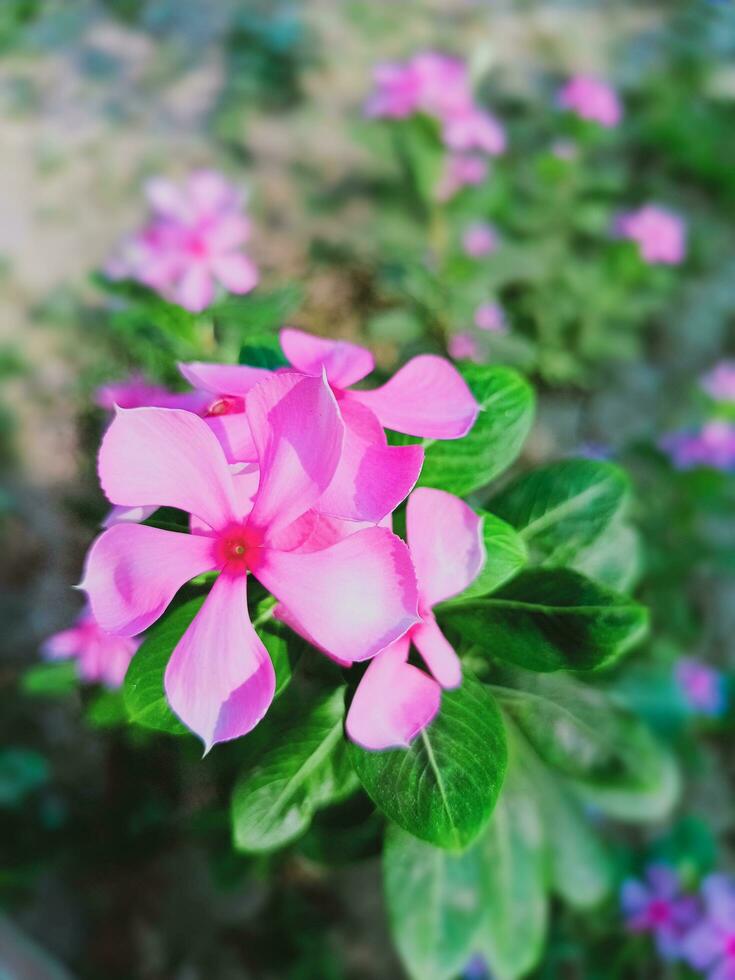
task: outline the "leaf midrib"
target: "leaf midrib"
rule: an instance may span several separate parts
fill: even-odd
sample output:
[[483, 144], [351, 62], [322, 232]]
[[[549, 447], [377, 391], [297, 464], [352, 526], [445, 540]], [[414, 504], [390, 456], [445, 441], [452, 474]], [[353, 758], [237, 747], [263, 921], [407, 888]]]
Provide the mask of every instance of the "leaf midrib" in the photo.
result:
[[341, 717], [332, 725], [324, 739], [320, 743], [316, 750], [309, 755], [290, 778], [266, 813], [272, 812], [277, 815], [290, 795], [310, 777], [329, 754], [341, 735], [342, 725]]
[[586, 506], [590, 501], [604, 495], [611, 478], [606, 474], [605, 478], [588, 487], [580, 493], [551, 508], [522, 528], [517, 530], [519, 534], [524, 540], [528, 540], [543, 532], [550, 526], [563, 520], [577, 509]]

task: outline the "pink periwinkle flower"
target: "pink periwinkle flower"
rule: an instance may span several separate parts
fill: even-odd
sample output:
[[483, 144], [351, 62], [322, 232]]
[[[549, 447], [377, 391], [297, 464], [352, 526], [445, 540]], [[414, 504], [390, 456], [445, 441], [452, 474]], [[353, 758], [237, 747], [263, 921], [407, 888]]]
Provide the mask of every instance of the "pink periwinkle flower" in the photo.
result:
[[76, 659], [80, 678], [86, 682], [100, 682], [113, 690], [121, 686], [131, 660], [141, 642], [140, 638], [131, 636], [119, 636], [103, 631], [89, 608], [85, 608], [79, 616], [74, 626], [48, 637], [41, 649], [44, 658], [50, 660]]
[[719, 402], [735, 402], [735, 360], [726, 360], [719, 363], [703, 377], [701, 383], [704, 390], [710, 397]]
[[485, 158], [474, 155], [451, 154], [446, 159], [442, 176], [436, 189], [437, 200], [447, 201], [457, 194], [463, 187], [480, 185], [488, 175], [488, 165]]
[[471, 224], [465, 229], [462, 238], [462, 246], [465, 253], [472, 258], [480, 258], [490, 254], [497, 250], [499, 243], [497, 231], [490, 223], [478, 221]]
[[688, 705], [694, 712], [715, 717], [720, 716], [726, 709], [727, 701], [726, 680], [722, 673], [704, 662], [692, 657], [681, 657], [675, 666], [675, 677], [678, 685]]
[[504, 126], [491, 114], [474, 106], [463, 111], [454, 114], [443, 123], [443, 140], [448, 149], [456, 153], [482, 152], [490, 156], [497, 156], [505, 152], [507, 142]]
[[680, 216], [666, 209], [653, 204], [647, 204], [637, 210], [620, 215], [615, 224], [616, 233], [621, 237], [636, 242], [642, 259], [649, 264], [661, 264], [674, 265], [679, 264], [684, 260], [686, 253], [686, 224]]
[[684, 959], [696, 970], [702, 971], [708, 980], [735, 980], [735, 878], [722, 874], [711, 874], [703, 883], [701, 891], [704, 904], [704, 913], [699, 923], [690, 930], [683, 943], [682, 952]]
[[687, 931], [698, 918], [698, 904], [695, 897], [683, 894], [678, 876], [674, 870], [665, 865], [653, 865], [648, 867], [643, 880], [627, 879], [621, 888], [621, 906], [627, 928], [630, 932], [651, 934], [663, 959], [672, 960], [681, 956], [682, 944]]
[[482, 363], [482, 357], [479, 344], [474, 336], [468, 331], [459, 331], [451, 336], [448, 341], [448, 350], [452, 358], [456, 360], [467, 360]]
[[606, 128], [614, 128], [620, 123], [622, 116], [622, 105], [614, 88], [603, 80], [589, 75], [580, 74], [573, 77], [563, 86], [558, 95], [558, 103], [561, 108], [571, 111], [582, 119], [595, 122]]
[[[124, 507], [172, 506], [191, 514], [191, 534], [132, 523], [117, 524], [102, 532], [89, 550], [82, 585], [101, 628], [122, 636], [134, 636], [158, 620], [183, 584], [205, 572], [220, 572], [206, 600], [173, 651], [164, 675], [166, 697], [176, 715], [209, 747], [247, 733], [264, 717], [275, 692], [275, 672], [267, 651], [251, 624], [247, 609], [247, 577], [252, 573], [279, 601], [315, 644], [346, 663], [368, 659], [401, 637], [419, 618], [415, 575], [406, 545], [385, 527], [369, 526], [349, 534], [337, 524], [336, 531], [314, 508], [331, 483], [343, 452], [345, 425], [327, 378], [285, 372], [267, 376], [247, 392], [247, 411], [239, 420], [249, 430], [256, 459], [233, 470], [215, 434], [197, 414], [177, 409], [145, 408], [119, 410], [103, 439], [98, 462], [101, 485], [111, 503]], [[342, 376], [353, 381], [354, 366]]]
[[[458, 656], [441, 631], [432, 612], [435, 605], [464, 591], [481, 572], [485, 559], [481, 520], [467, 504], [451, 494], [435, 489], [419, 488], [409, 497], [406, 514], [407, 539], [418, 583], [420, 621], [373, 660], [359, 683], [346, 718], [346, 731], [351, 739], [367, 749], [376, 750], [405, 746], [430, 723], [439, 709], [442, 689], [456, 688], [461, 684], [462, 674]], [[407, 663], [411, 644], [416, 647], [428, 669], [428, 673]]]
[[660, 442], [661, 448], [669, 455], [674, 466], [683, 470], [704, 466], [728, 472], [735, 469], [735, 424], [722, 420], [713, 420], [706, 423], [696, 432], [680, 432], [667, 435]]
[[466, 66], [458, 59], [435, 52], [424, 52], [416, 55], [404, 63], [386, 63], [376, 66], [374, 73], [375, 90], [368, 99], [365, 108], [366, 114], [373, 117], [396, 118], [405, 118], [419, 111], [443, 119], [472, 106], [472, 98]]
[[196, 171], [180, 186], [163, 178], [156, 178], [148, 183], [147, 194], [151, 215], [143, 229], [129, 237], [105, 268], [110, 278], [131, 278], [157, 291], [165, 298], [193, 312], [201, 311], [213, 302], [217, 282], [228, 292], [243, 294], [253, 289], [258, 280], [257, 269], [242, 249], [250, 234], [250, 225], [244, 214], [241, 195], [222, 175], [211, 171]]
[[492, 332], [497, 333], [505, 331], [507, 326], [503, 309], [500, 304], [491, 302], [482, 304], [475, 310], [474, 323], [477, 328], [487, 332]]

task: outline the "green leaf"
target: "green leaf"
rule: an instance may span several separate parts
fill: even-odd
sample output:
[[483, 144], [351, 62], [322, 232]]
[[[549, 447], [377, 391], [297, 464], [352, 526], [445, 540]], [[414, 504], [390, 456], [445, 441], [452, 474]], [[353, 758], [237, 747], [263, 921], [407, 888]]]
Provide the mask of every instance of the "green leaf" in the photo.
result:
[[638, 531], [616, 518], [605, 531], [592, 544], [576, 555], [570, 567], [610, 588], [623, 592], [630, 592], [635, 586], [640, 576], [642, 567], [642, 550]]
[[528, 556], [524, 541], [510, 525], [494, 515], [479, 509], [476, 512], [483, 518], [483, 536], [486, 553], [486, 561], [480, 574], [475, 580], [462, 594], [462, 599], [491, 593], [516, 575], [526, 563]]
[[541, 671], [593, 669], [607, 663], [624, 652], [644, 635], [647, 623], [647, 611], [632, 600], [566, 569], [531, 569], [523, 572], [491, 596], [465, 599], [460, 597], [437, 608], [440, 621], [491, 657], [511, 662], [529, 670]]
[[117, 690], [101, 690], [92, 700], [87, 708], [86, 719], [91, 726], [99, 728], [105, 728], [114, 727], [125, 723], [128, 717], [121, 691]]
[[487, 688], [468, 674], [458, 689], [443, 692], [440, 711], [430, 726], [414, 739], [409, 748], [374, 752], [350, 743], [350, 756], [361, 783], [377, 806], [394, 822], [413, 835], [441, 847], [459, 851], [469, 845], [487, 823], [501, 789], [506, 767], [506, 744], [501, 714]]
[[39, 663], [29, 668], [23, 675], [20, 682], [21, 690], [28, 695], [40, 697], [59, 697], [69, 694], [78, 687], [77, 665], [73, 659], [59, 662]]
[[240, 331], [245, 343], [249, 343], [252, 335], [258, 336], [281, 327], [298, 308], [303, 300], [303, 288], [294, 282], [278, 289], [267, 292], [260, 289], [246, 295], [238, 296], [229, 295], [212, 310], [217, 319], [223, 321], [225, 325], [235, 327]]
[[253, 768], [243, 774], [235, 788], [232, 804], [233, 838], [236, 848], [248, 852], [270, 851], [283, 846], [302, 834], [308, 827], [315, 812], [329, 803], [343, 799], [357, 787], [357, 781], [348, 759], [343, 734], [344, 700], [345, 689], [341, 687], [324, 696], [306, 711], [301, 703], [284, 705], [276, 718], [271, 719], [268, 746]]
[[553, 463], [517, 478], [491, 501], [492, 511], [511, 524], [520, 534], [537, 558], [551, 564], [564, 564], [598, 538], [624, 505], [629, 491], [628, 478], [620, 468], [608, 462], [585, 459], [571, 459]]
[[534, 413], [534, 393], [528, 382], [513, 369], [501, 366], [463, 365], [460, 369], [480, 406], [480, 413], [471, 431], [464, 438], [456, 440], [424, 440], [425, 460], [418, 485], [434, 487], [463, 496], [484, 486], [506, 469], [516, 458], [530, 429]]
[[153, 625], [131, 661], [123, 685], [123, 699], [130, 720], [145, 727], [173, 734], [191, 734], [172, 712], [165, 697], [163, 682], [166, 666], [173, 650], [203, 604], [205, 597], [200, 596], [181, 605]]
[[392, 933], [397, 949], [409, 975], [416, 980], [452, 980], [475, 952], [475, 937], [482, 919], [481, 865], [473, 848], [458, 855], [422, 842], [394, 825], [389, 825], [386, 835], [383, 857], [383, 872], [385, 893]]
[[532, 789], [525, 775], [513, 759], [509, 769], [505, 787], [486, 832], [472, 851], [481, 868], [484, 918], [477, 936], [476, 948], [487, 958], [494, 976], [501, 980], [515, 980], [526, 975], [540, 960], [544, 947], [548, 914], [548, 901], [546, 892], [545, 857], [543, 830]]
[[241, 346], [238, 360], [239, 364], [262, 368], [269, 370], [274, 370], [289, 365], [281, 350], [277, 335], [266, 333], [260, 333], [248, 337], [247, 343]]

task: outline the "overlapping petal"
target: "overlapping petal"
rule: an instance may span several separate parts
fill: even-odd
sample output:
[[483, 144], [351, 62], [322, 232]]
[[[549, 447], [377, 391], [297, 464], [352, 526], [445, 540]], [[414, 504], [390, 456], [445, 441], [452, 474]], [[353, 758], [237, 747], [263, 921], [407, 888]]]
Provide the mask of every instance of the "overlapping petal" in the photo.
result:
[[258, 384], [270, 376], [271, 372], [265, 369], [243, 365], [196, 362], [178, 363], [178, 369], [183, 376], [193, 387], [218, 395], [228, 395], [242, 398]]
[[443, 688], [450, 689], [458, 687], [462, 681], [461, 665], [458, 655], [438, 626], [433, 616], [424, 616], [422, 623], [412, 630], [411, 638], [433, 676]]
[[337, 388], [344, 389], [367, 376], [374, 368], [374, 360], [372, 355], [367, 349], [346, 341], [338, 341], [317, 337], [293, 328], [284, 328], [280, 334], [281, 346], [289, 362], [298, 370], [306, 374], [321, 375], [323, 368], [330, 383]]

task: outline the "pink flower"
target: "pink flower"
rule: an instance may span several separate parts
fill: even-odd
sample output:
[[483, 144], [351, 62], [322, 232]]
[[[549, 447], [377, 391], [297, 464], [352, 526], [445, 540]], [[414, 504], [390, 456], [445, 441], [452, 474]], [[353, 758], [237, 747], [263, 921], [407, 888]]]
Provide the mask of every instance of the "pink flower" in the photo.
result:
[[[401, 638], [378, 655], [368, 667], [355, 693], [346, 720], [346, 731], [351, 739], [365, 748], [375, 750], [406, 745], [429, 724], [439, 709], [442, 688], [449, 689], [459, 687], [462, 677], [459, 658], [438, 627], [432, 611], [436, 604], [464, 591], [482, 570], [485, 558], [481, 519], [459, 498], [439, 490], [420, 488], [409, 497], [406, 514], [408, 543], [418, 582], [420, 621]], [[407, 663], [411, 642], [418, 649], [430, 674]]]
[[505, 314], [501, 306], [496, 303], [483, 303], [476, 309], [474, 319], [475, 326], [482, 330], [490, 332], [504, 332], [506, 329]]
[[621, 891], [621, 903], [627, 929], [634, 933], [650, 933], [655, 939], [659, 953], [665, 960], [677, 959], [681, 954], [682, 942], [688, 928], [696, 921], [698, 908], [694, 897], [683, 895], [677, 874], [670, 868], [664, 865], [652, 865], [646, 871], [644, 880], [628, 879], [624, 882]]
[[480, 363], [482, 360], [478, 343], [471, 333], [463, 331], [454, 334], [449, 338], [448, 345], [450, 356], [456, 360], [468, 360]]
[[727, 698], [725, 679], [721, 673], [707, 664], [695, 658], [681, 657], [676, 665], [675, 672], [676, 681], [690, 708], [702, 714], [716, 717], [722, 714], [726, 708]]
[[607, 128], [612, 128], [618, 125], [622, 117], [622, 107], [616, 91], [607, 83], [595, 77], [580, 74], [575, 76], [567, 82], [559, 92], [558, 103], [561, 108], [569, 110], [583, 119], [596, 122]]
[[163, 680], [170, 707], [209, 749], [214, 743], [244, 735], [262, 719], [274, 695], [275, 673], [266, 649], [252, 627], [247, 612], [247, 573], [251, 573], [284, 604], [319, 646], [346, 662], [368, 659], [402, 636], [417, 620], [417, 591], [407, 547], [385, 527], [368, 527], [317, 550], [319, 517], [311, 510], [330, 484], [342, 454], [344, 428], [334, 396], [325, 379], [284, 372], [267, 378], [247, 392], [247, 417], [258, 463], [232, 474], [221, 446], [205, 422], [192, 413], [173, 409], [143, 408], [119, 411], [104, 437], [99, 456], [100, 482], [111, 503], [126, 507], [173, 506], [192, 515], [191, 535], [128, 522], [108, 528], [91, 546], [81, 587], [88, 593], [94, 615], [105, 630], [124, 636], [136, 635], [158, 619], [185, 582], [212, 569], [220, 573], [203, 605], [172, 653]]
[[494, 227], [486, 222], [475, 222], [466, 228], [462, 238], [462, 245], [466, 254], [473, 258], [479, 258], [492, 253], [498, 248], [498, 236]]
[[113, 635], [102, 630], [89, 608], [85, 608], [72, 628], [54, 634], [47, 639], [42, 647], [43, 656], [50, 660], [77, 658], [79, 675], [85, 682], [100, 682], [112, 689], [120, 687], [126, 674], [129, 663], [141, 642], [140, 638]]
[[481, 157], [470, 155], [460, 155], [452, 154], [446, 158], [444, 171], [436, 190], [437, 199], [441, 201], [447, 201], [465, 186], [471, 186], [481, 184], [487, 176], [488, 170], [487, 161]]
[[441, 119], [470, 105], [472, 100], [466, 68], [460, 60], [433, 52], [426, 52], [416, 55], [405, 63], [387, 63], [376, 66], [374, 72], [375, 90], [366, 102], [365, 111], [368, 116], [390, 118], [405, 118], [421, 111]]
[[700, 466], [707, 466], [725, 471], [735, 470], [735, 424], [722, 420], [714, 420], [706, 423], [698, 432], [680, 432], [667, 435], [660, 442], [661, 448], [668, 453], [675, 467], [685, 470]]
[[735, 360], [726, 360], [719, 363], [702, 378], [702, 387], [715, 401], [724, 402], [735, 402]]
[[701, 920], [688, 934], [684, 942], [682, 951], [687, 963], [696, 970], [705, 972], [708, 980], [735, 980], [735, 880], [723, 874], [712, 874], [705, 879], [701, 889], [706, 910]]
[[197, 412], [204, 407], [204, 403], [212, 400], [194, 392], [177, 393], [158, 385], [147, 382], [144, 377], [138, 374], [134, 374], [121, 382], [112, 382], [99, 387], [95, 393], [94, 400], [99, 407], [109, 411], [120, 408], [154, 407], [181, 408]]
[[[375, 366], [369, 350], [348, 342], [322, 339], [289, 327], [281, 330], [281, 346], [292, 367], [306, 375], [319, 377], [324, 373], [337, 402], [345, 430], [343, 452], [330, 485], [315, 506], [324, 515], [355, 520], [377, 522], [387, 515], [407, 496], [418, 478], [424, 455], [420, 446], [388, 446], [383, 427], [420, 437], [439, 439], [460, 438], [471, 429], [479, 407], [460, 374], [444, 359], [431, 355], [419, 355], [407, 363], [382, 387], [358, 391], [350, 387], [367, 376]], [[187, 379], [196, 387], [221, 395], [244, 397], [261, 378], [261, 369], [197, 362], [179, 366]], [[253, 460], [253, 454], [243, 451], [240, 460]]]
[[636, 210], [619, 216], [615, 226], [616, 232], [622, 237], [637, 242], [642, 260], [650, 264], [679, 264], [684, 260], [686, 252], [686, 227], [682, 218], [672, 212], [652, 204], [648, 204]]
[[151, 214], [148, 224], [124, 243], [119, 253], [107, 266], [107, 273], [113, 278], [131, 278], [159, 292], [167, 299], [193, 312], [201, 311], [212, 303], [217, 282], [229, 292], [240, 294], [249, 292], [258, 282], [257, 269], [241, 249], [249, 236], [249, 223], [242, 212], [242, 202], [237, 190], [220, 175], [211, 171], [197, 171], [181, 187], [161, 177], [149, 182], [147, 193]]
[[505, 150], [507, 142], [504, 128], [496, 118], [489, 113], [473, 106], [461, 112], [456, 113], [446, 120], [443, 127], [443, 141], [450, 150], [456, 153], [465, 153], [475, 151], [483, 152], [491, 156], [501, 155]]

